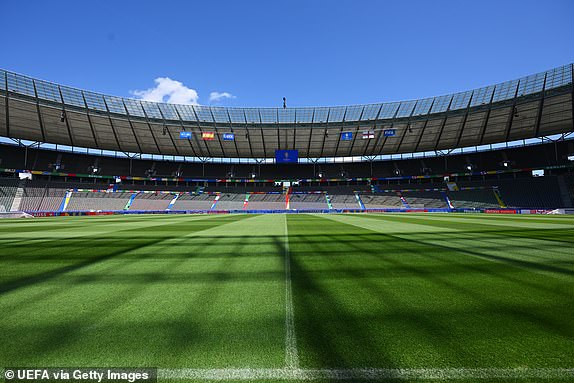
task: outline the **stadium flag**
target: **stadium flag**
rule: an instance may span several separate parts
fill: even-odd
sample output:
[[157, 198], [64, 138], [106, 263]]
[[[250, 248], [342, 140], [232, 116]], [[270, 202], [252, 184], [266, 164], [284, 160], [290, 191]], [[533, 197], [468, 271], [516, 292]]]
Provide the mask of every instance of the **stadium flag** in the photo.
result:
[[247, 193], [245, 198], [244, 201], [243, 206], [243, 210], [246, 210], [249, 202], [249, 199], [250, 195], [251, 194]]
[[367, 131], [363, 131], [362, 139], [374, 139], [375, 137], [374, 132], [373, 130], [369, 130]]
[[277, 150], [276, 149], [275, 154], [276, 163], [297, 163], [298, 161], [298, 150]]
[[449, 191], [459, 191], [459, 188], [456, 182], [447, 182], [446, 184]]
[[385, 129], [383, 132], [385, 137], [392, 137], [396, 136], [396, 130], [394, 129]]
[[213, 132], [202, 132], [202, 139], [205, 140], [214, 140], [215, 138], [215, 133]]
[[223, 140], [226, 141], [234, 141], [234, 133], [223, 133]]
[[443, 197], [447, 203], [447, 204], [450, 209], [454, 209], [454, 206], [448, 195], [445, 191], [442, 191], [441, 193]]
[[179, 138], [182, 139], [190, 139], [192, 138], [192, 134], [191, 132], [181, 131], [180, 130]]
[[344, 140], [349, 141], [353, 139], [353, 133], [351, 132], [342, 132], [341, 135], [341, 140]]

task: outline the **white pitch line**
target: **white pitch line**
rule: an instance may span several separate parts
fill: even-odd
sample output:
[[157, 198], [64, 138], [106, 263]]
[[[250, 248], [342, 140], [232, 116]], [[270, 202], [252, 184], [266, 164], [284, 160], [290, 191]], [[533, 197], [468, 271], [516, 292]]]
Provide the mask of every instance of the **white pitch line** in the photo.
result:
[[382, 380], [479, 380], [506, 379], [519, 380], [528, 379], [574, 379], [574, 368], [414, 368], [394, 369], [372, 368], [344, 369], [304, 369], [294, 368], [272, 369], [188, 369], [158, 369], [158, 379], [194, 379], [203, 381], [258, 380]]
[[285, 243], [284, 246], [285, 252], [284, 256], [285, 262], [285, 314], [286, 312], [285, 323], [286, 332], [285, 341], [285, 362], [288, 369], [297, 369], [299, 365], [298, 353], [296, 341], [294, 314], [292, 290], [291, 269], [289, 242], [288, 234], [287, 215], [284, 215], [285, 225], [284, 239]]

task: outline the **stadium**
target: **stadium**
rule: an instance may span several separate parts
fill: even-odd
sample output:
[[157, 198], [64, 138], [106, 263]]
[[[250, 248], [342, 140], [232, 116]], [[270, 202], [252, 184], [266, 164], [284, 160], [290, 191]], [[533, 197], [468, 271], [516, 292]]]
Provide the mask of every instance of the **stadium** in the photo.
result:
[[548, 71], [478, 89], [420, 100], [339, 107], [301, 108], [232, 108], [155, 103], [109, 96], [42, 81], [0, 70], [0, 134], [13, 142], [2, 146], [3, 198], [0, 209], [17, 214], [50, 215], [128, 213], [306, 212], [417, 211], [488, 211], [506, 213], [564, 213], [571, 205], [574, 194], [572, 128], [572, 63]]
[[[574, 381], [574, 64], [565, 64], [545, 71], [465, 91], [412, 100], [338, 106], [289, 107], [285, 98], [279, 107], [249, 107], [169, 103], [110, 95], [0, 68], [0, 367], [6, 382], [55, 381], [97, 382], [97, 371], [118, 370], [102, 380], [127, 382], [282, 381]], [[45, 371], [71, 370], [72, 378], [41, 377]], [[21, 371], [43, 371], [37, 375], [19, 375]]]

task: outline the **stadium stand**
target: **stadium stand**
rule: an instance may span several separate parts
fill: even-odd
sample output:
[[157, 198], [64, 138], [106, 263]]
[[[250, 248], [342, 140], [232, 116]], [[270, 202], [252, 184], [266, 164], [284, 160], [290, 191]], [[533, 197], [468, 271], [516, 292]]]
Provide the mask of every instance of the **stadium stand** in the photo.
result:
[[455, 208], [474, 208], [478, 209], [485, 208], [501, 208], [491, 188], [486, 188], [488, 189], [464, 190], [456, 191], [447, 193], [452, 203]]
[[411, 208], [448, 208], [444, 192], [436, 191], [409, 191], [407, 192], [402, 192], [402, 195], [405, 199], [408, 204]]
[[[563, 181], [564, 179], [564, 184], [566, 188], [567, 193], [570, 200], [570, 201], [574, 201], [574, 174], [569, 174], [571, 175], [564, 176]], [[572, 205], [571, 205], [567, 207], [572, 207]]]
[[[571, 207], [574, 191], [574, 177], [570, 174], [558, 176], [531, 177], [511, 175], [507, 178], [499, 178], [499, 174], [490, 179], [457, 182], [458, 190], [449, 191], [445, 183], [397, 183], [372, 186], [373, 191], [368, 191], [368, 180], [362, 185], [318, 186], [304, 185], [289, 194], [290, 209], [296, 210], [333, 209], [361, 209], [356, 193], [366, 209], [398, 209], [409, 208], [440, 209], [449, 208], [447, 197], [454, 208], [546, 208]], [[269, 185], [258, 187], [252, 184], [247, 187], [229, 187], [212, 185], [208, 188], [214, 191], [201, 194], [190, 194], [202, 189], [196, 185], [185, 186], [180, 184], [150, 185], [112, 185], [92, 182], [33, 180], [20, 181], [14, 178], [0, 178], [1, 204], [7, 212], [17, 203], [16, 209], [28, 212], [59, 211], [68, 191], [72, 194], [64, 211], [119, 211], [124, 210], [132, 196], [136, 195], [129, 207], [129, 211], [165, 211], [169, 206], [171, 210], [210, 210], [217, 199], [214, 210], [280, 210], [285, 208], [287, 195], [278, 192], [276, 187]], [[174, 206], [169, 204], [178, 196]], [[350, 190], [360, 189], [357, 193]]]
[[[41, 181], [33, 180], [31, 181], [26, 181], [23, 194], [21, 199], [21, 203], [18, 209], [22, 211], [42, 211], [41, 208], [43, 199], [47, 192], [48, 181]], [[56, 211], [59, 206], [53, 209], [52, 211]], [[62, 199], [64, 195], [63, 193]]]
[[365, 208], [370, 209], [393, 208], [403, 208], [404, 205], [400, 198], [397, 194], [393, 192], [387, 193], [374, 194], [370, 195], [366, 194], [361, 194], [360, 196]]
[[43, 195], [42, 200], [38, 209], [40, 211], [58, 211], [66, 194], [66, 189], [57, 186], [55, 187], [49, 184], [48, 184]]
[[294, 194], [290, 195], [290, 209], [295, 210], [310, 210], [319, 209], [323, 210], [329, 208], [327, 203], [325, 194], [321, 193], [319, 194]]
[[[553, 144], [543, 144], [509, 148], [480, 152], [431, 157], [420, 159], [406, 159], [394, 161], [381, 161], [350, 163], [345, 165], [347, 177], [395, 177], [394, 166], [401, 168], [401, 176], [414, 176], [424, 174], [423, 167], [432, 174], [466, 172], [469, 162], [476, 171], [505, 169], [501, 164], [507, 160], [512, 168], [534, 168], [568, 164], [567, 156], [574, 152], [572, 141], [561, 141]], [[64, 152], [65, 172], [81, 174], [89, 174], [85, 164], [92, 164], [99, 159], [101, 175], [116, 175], [145, 177], [146, 170], [152, 166], [153, 161], [142, 159], [130, 159], [119, 157], [111, 157]], [[166, 168], [166, 176], [171, 176], [179, 167], [184, 177], [214, 179], [225, 179], [233, 168], [234, 178], [249, 178], [253, 165], [245, 164], [223, 164], [211, 163], [203, 165], [198, 163], [167, 161], [161, 165]], [[43, 171], [49, 171], [49, 164], [54, 162], [59, 152], [49, 149], [27, 148], [29, 160], [25, 161], [24, 148], [7, 144], [0, 144], [1, 167], [12, 169], [23, 169]], [[317, 177], [317, 170], [311, 164], [302, 163], [295, 165], [261, 164], [258, 179], [308, 179]], [[325, 178], [340, 178], [339, 172], [340, 164], [332, 163], [321, 164]], [[327, 182], [315, 182], [316, 185], [329, 186]], [[156, 173], [157, 177], [164, 176]]]
[[73, 192], [68, 205], [65, 211], [119, 211], [124, 210], [132, 194], [123, 192], [112, 193], [100, 192]]
[[508, 207], [521, 207], [544, 208], [557, 208], [562, 206], [558, 185], [556, 177], [548, 176], [543, 177], [535, 177], [527, 179], [505, 180], [500, 180], [499, 185], [500, 191], [504, 201]]
[[242, 193], [226, 193], [221, 193], [219, 199], [214, 209], [217, 210], [242, 210], [246, 196], [246, 194]]
[[131, 205], [129, 210], [144, 211], [165, 211], [174, 197], [174, 194], [163, 194], [145, 193], [141, 193], [136, 196]]
[[286, 203], [286, 198], [284, 194], [251, 194], [248, 201], [247, 210], [281, 210], [285, 209]]
[[16, 196], [19, 184], [19, 180], [14, 178], [0, 178], [0, 212], [8, 212], [11, 210], [14, 200]]
[[[471, 91], [417, 101], [320, 108], [232, 108], [197, 106], [197, 112], [163, 115], [160, 111], [176, 110], [181, 106], [123, 100], [147, 113], [131, 113], [122, 104], [112, 110], [104, 105], [105, 95], [74, 89], [2, 70], [4, 88], [0, 85], [0, 137], [0, 211], [17, 210], [30, 212], [112, 210], [146, 211], [185, 210], [283, 210], [289, 200], [289, 209], [393, 209], [498, 208], [502, 207], [544, 209], [574, 206], [574, 164], [572, 63], [542, 73]], [[300, 163], [273, 163], [273, 152], [284, 147], [299, 150]], [[49, 92], [31, 92], [36, 83], [56, 94], [77, 94], [78, 100], [48, 97]], [[233, 128], [235, 145], [222, 145], [220, 135]], [[194, 134], [194, 141], [173, 139], [181, 129]], [[213, 132], [217, 139], [201, 141], [201, 133], [206, 129]], [[394, 138], [384, 136], [383, 131], [389, 127], [397, 131]], [[532, 170], [545, 169], [545, 177], [532, 177]], [[343, 128], [353, 135], [353, 140], [342, 140]], [[20, 181], [18, 173], [32, 174], [32, 180]], [[373, 128], [373, 137], [362, 137], [362, 131]], [[76, 103], [87, 94], [91, 101]], [[536, 86], [524, 87], [536, 78]], [[253, 111], [259, 118], [248, 118]], [[458, 184], [453, 189], [446, 181]], [[420, 104], [424, 109], [410, 108]]]
[[338, 195], [330, 195], [330, 201], [333, 209], [360, 209], [361, 207], [358, 202], [355, 194], [350, 195], [348, 194], [342, 194]]
[[196, 195], [182, 194], [178, 198], [171, 210], [178, 211], [209, 210], [213, 204], [215, 196], [207, 194], [200, 195]]

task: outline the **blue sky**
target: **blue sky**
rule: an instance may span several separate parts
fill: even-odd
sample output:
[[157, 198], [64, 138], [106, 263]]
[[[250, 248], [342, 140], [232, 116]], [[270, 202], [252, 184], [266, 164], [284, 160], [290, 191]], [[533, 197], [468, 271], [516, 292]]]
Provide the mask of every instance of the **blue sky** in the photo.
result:
[[[208, 105], [243, 106], [280, 106], [282, 96], [287, 97], [288, 106], [342, 105], [413, 99], [470, 89], [527, 75], [574, 61], [574, 0], [520, 1], [348, 1], [168, 1], [24, 1], [4, 0], [2, 7], [4, 53], [0, 57], [0, 67], [35, 77], [94, 91], [127, 97], [151, 95], [145, 91], [159, 84], [175, 95], [172, 101], [184, 98]], [[233, 95], [210, 101], [211, 92]], [[153, 81], [158, 78], [170, 78], [172, 82]]]

